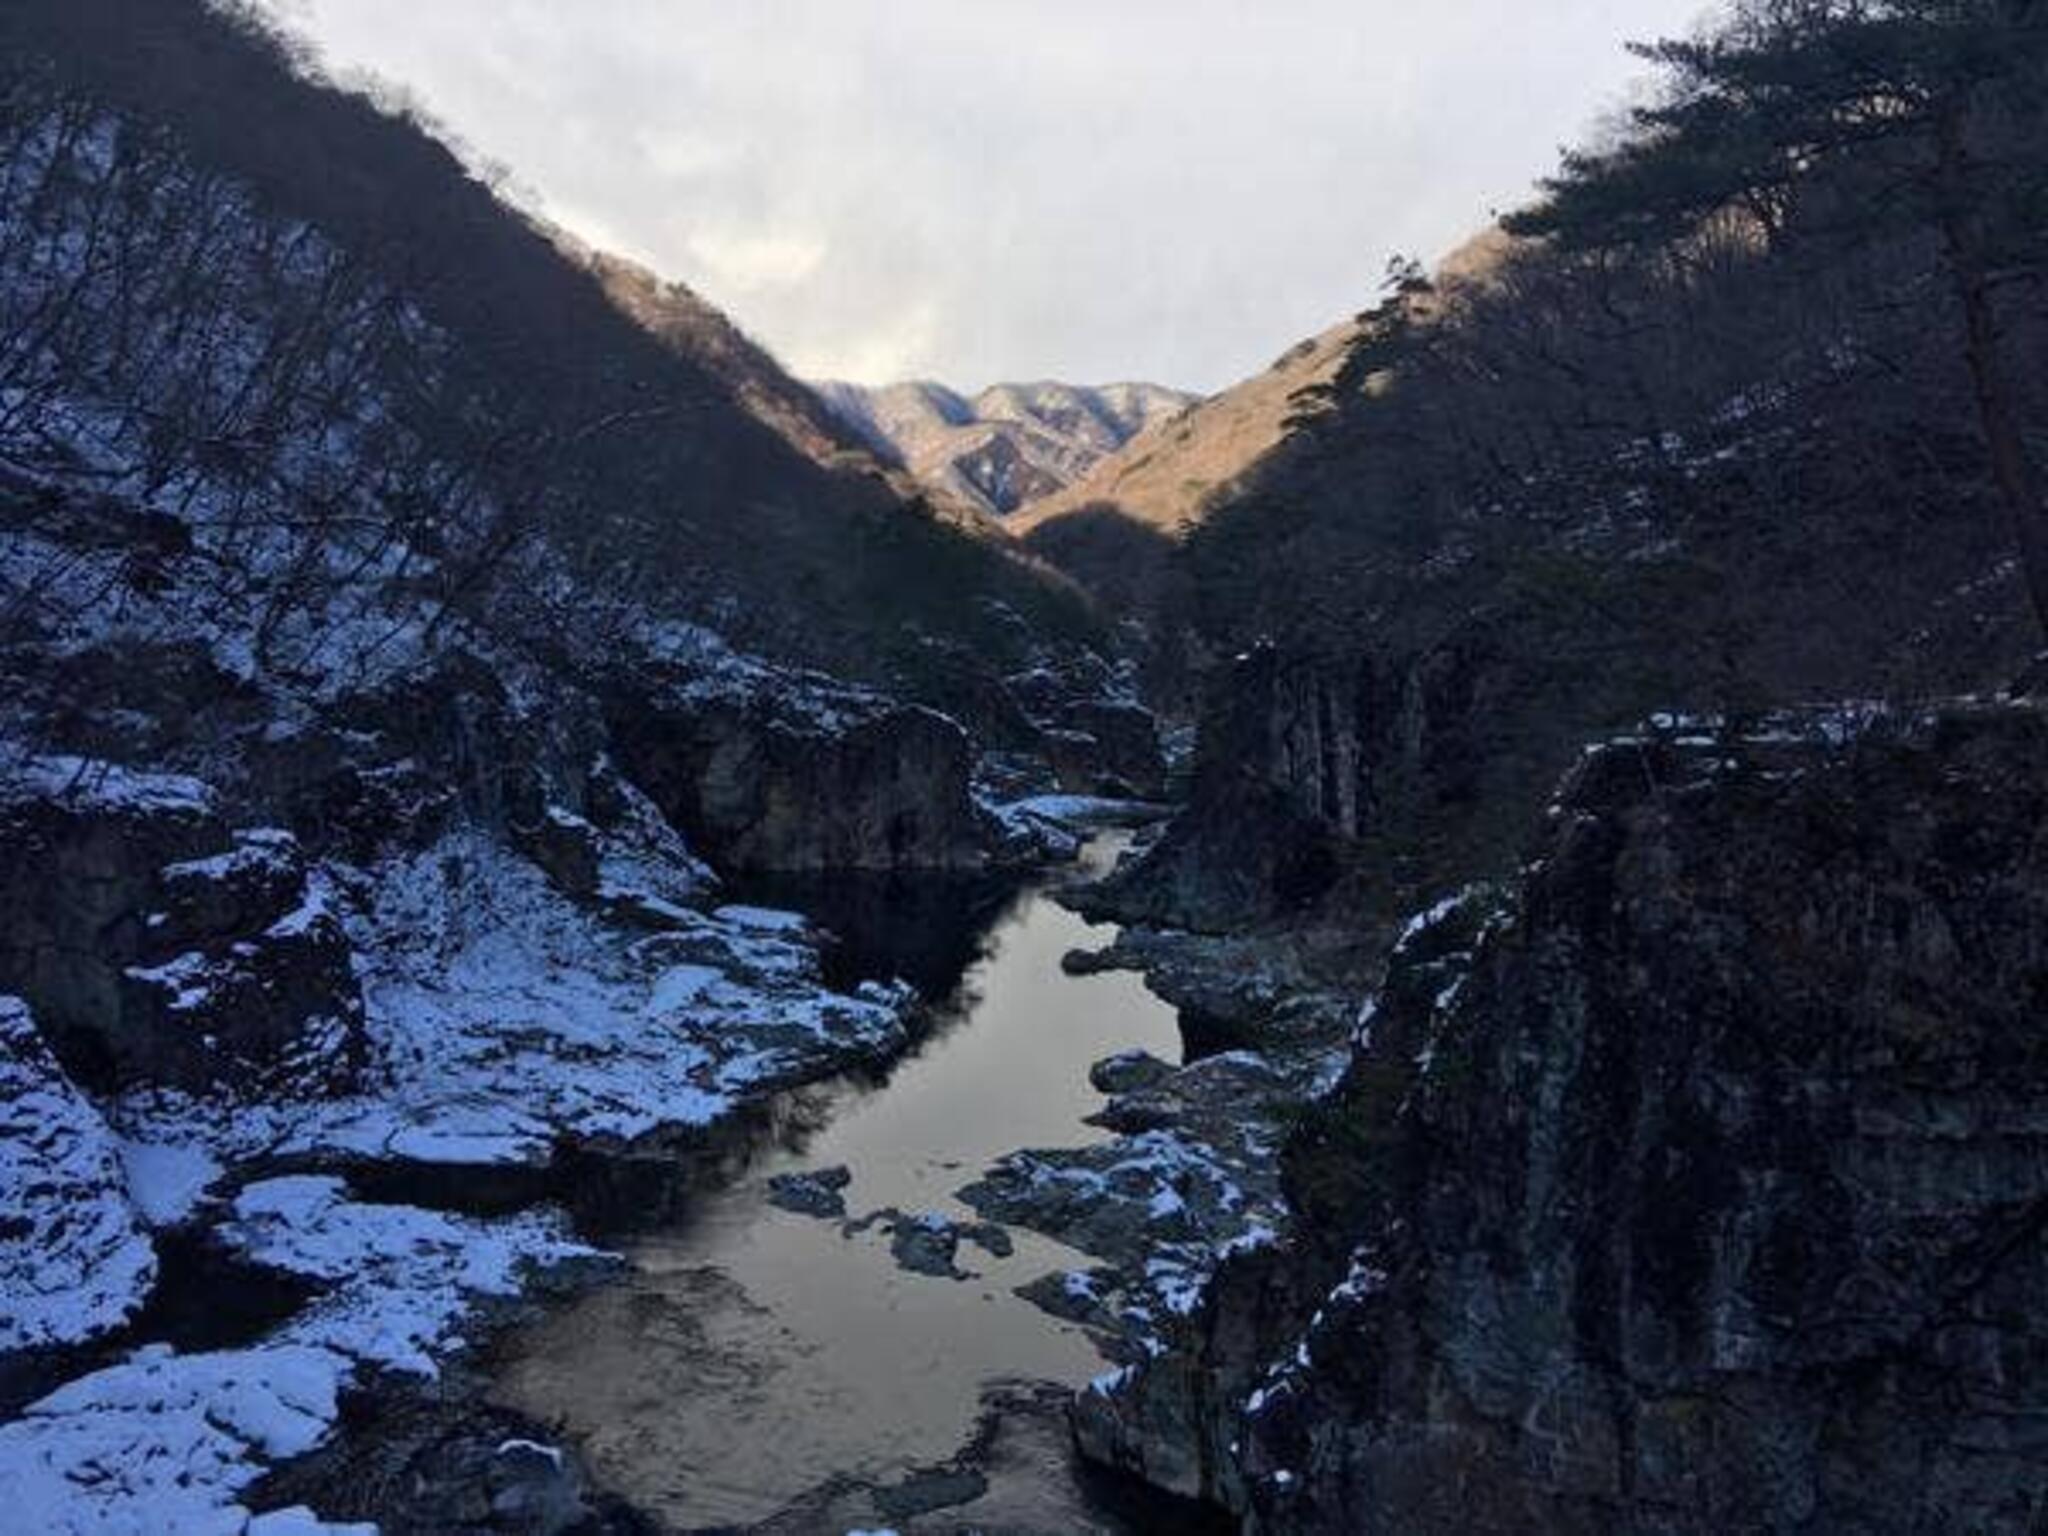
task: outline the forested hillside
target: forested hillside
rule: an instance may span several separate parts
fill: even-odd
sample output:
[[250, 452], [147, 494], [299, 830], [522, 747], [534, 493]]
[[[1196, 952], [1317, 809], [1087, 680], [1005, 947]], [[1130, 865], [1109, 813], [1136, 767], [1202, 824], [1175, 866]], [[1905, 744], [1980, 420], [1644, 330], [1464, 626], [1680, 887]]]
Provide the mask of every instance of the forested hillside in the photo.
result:
[[[31, 3], [0, 17], [8, 90], [7, 417], [8, 457], [25, 471], [83, 449], [70, 439], [82, 384], [99, 381], [92, 432], [104, 489], [196, 487], [216, 502], [268, 505], [299, 497], [268, 556], [307, 583], [310, 549], [344, 523], [366, 560], [411, 548], [408, 578], [472, 601], [544, 535], [551, 552], [607, 600], [710, 622], [739, 642], [880, 676], [927, 632], [997, 643], [979, 596], [1074, 635], [1083, 621], [1071, 599], [991, 544], [962, 538], [893, 491], [819, 412], [803, 424], [830, 467], [755, 418], [732, 366], [753, 370], [755, 396], [808, 397], [763, 383], [773, 368], [709, 326], [692, 336], [650, 320], [617, 267], [596, 268], [623, 302], [402, 111], [324, 85], [253, 9], [137, 0]], [[264, 601], [287, 608], [296, 596], [279, 586]]]
[[[1910, 697], [2004, 685], [2039, 644], [2019, 537], [2039, 514], [2019, 515], [2002, 461], [2039, 458], [2039, 432], [1989, 433], [1979, 336], [1994, 335], [2000, 408], [2020, 423], [2041, 421], [2048, 396], [2040, 258], [2044, 121], [2028, 54], [1977, 80], [1978, 42], [1953, 42], [1959, 22], [1908, 6], [1834, 19], [1836, 55], [1817, 63], [1801, 38], [1825, 6], [1754, 7], [1706, 43], [1654, 50], [1670, 94], [1602, 148], [1571, 156], [1547, 199], [1506, 222], [1517, 238], [1478, 269], [1438, 280], [1402, 265], [1334, 380], [1302, 397], [1304, 426], [1212, 511], [1189, 543], [1193, 614], [1214, 654], [1251, 653], [1219, 686], [1206, 749], [1207, 794], [1267, 806], [1296, 858], [1279, 891], [1277, 865], [1223, 875], [1210, 918], [1309, 900], [1343, 868], [1370, 867], [1377, 889], [1498, 861], [1585, 735], [1658, 708], [1739, 714], [1816, 697]], [[1963, 272], [1943, 212], [1951, 201], [1998, 246]], [[1967, 151], [1944, 150], [1947, 114], [1960, 114]], [[1191, 884], [1166, 900], [1187, 915], [1205, 899]], [[1892, 91], [1916, 103], [1891, 123]]]
[[[1362, 997], [1348, 1020], [1326, 1009], [1341, 1064], [1285, 1132], [1286, 1234], [1224, 1264], [1173, 1345], [1082, 1398], [1077, 1423], [1092, 1455], [1238, 1511], [1249, 1531], [2028, 1530], [2048, 1500], [2048, 1467], [2025, 1433], [2048, 1389], [2048, 1343], [2026, 1303], [2045, 1261], [2031, 1118], [2041, 1110], [2041, 479], [2048, 377], [2048, 8], [2022, 0], [1742, 0], [1692, 38], [1645, 47], [1654, 92], [1561, 167], [1483, 268], [1436, 276], [1400, 263], [1339, 372], [1303, 399], [1299, 426], [1189, 538], [1191, 609], [1215, 653], [1192, 803], [1147, 857], [1090, 899], [1098, 910], [1223, 935], [1182, 952], [1154, 939], [1149, 963], [1267, 1060], [1298, 1047], [1319, 996]], [[1252, 932], [1293, 971], [1293, 986], [1232, 986]]]
[[[701, 296], [530, 214], [393, 87], [342, 84], [249, 0], [7, 0], [0, 25], [0, 1527], [57, 1532], [812, 1531], [1662, 1532], [2048, 1530], [2048, 1036], [2048, 0], [1729, 0], [1689, 37], [1639, 47], [1645, 87], [1514, 210], [1434, 269], [1397, 259], [1366, 307], [1209, 401], [1142, 386], [813, 391]], [[767, 78], [801, 40], [751, 10], [728, 43]], [[912, 102], [918, 131], [987, 160], [948, 98]], [[622, 26], [604, 7], [530, 7], [538, 29]], [[737, 159], [746, 200], [795, 155]], [[1273, 40], [1327, 51], [1304, 3]], [[1161, 61], [1228, 61], [1227, 29]], [[816, 124], [880, 110], [829, 90]]]
[[[1081, 596], [978, 523], [927, 507], [716, 311], [521, 214], [411, 115], [333, 86], [254, 9], [195, 0], [28, 0], [0, 9], [0, 848], [0, 1500], [24, 1530], [256, 1530], [242, 1501], [268, 1466], [334, 1440], [344, 1413], [418, 1423], [421, 1385], [545, 1271], [597, 1275], [608, 1261], [573, 1236], [557, 1202], [639, 1166], [646, 1209], [687, 1178], [688, 1154], [789, 1086], [893, 1059], [923, 1026], [921, 999], [890, 977], [827, 975], [828, 936], [799, 915], [743, 905], [729, 883], [780, 875], [996, 877], [1075, 846], [1057, 794], [1158, 790], [1158, 737]], [[455, 1396], [440, 1402], [492, 1454], [508, 1437]], [[350, 1481], [322, 1503], [384, 1494]]]

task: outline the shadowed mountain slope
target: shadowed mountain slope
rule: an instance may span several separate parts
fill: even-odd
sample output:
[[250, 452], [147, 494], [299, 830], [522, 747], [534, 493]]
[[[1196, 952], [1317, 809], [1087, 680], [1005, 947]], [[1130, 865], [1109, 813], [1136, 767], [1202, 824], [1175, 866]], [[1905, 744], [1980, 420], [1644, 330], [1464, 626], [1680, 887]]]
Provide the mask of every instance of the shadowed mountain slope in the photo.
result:
[[966, 537], [888, 478], [769, 358], [708, 307], [612, 259], [565, 252], [557, 235], [517, 211], [410, 114], [327, 84], [253, 13], [181, 0], [97, 0], [61, 5], [30, 0], [0, 15], [0, 43], [22, 86], [80, 110], [111, 111], [126, 125], [113, 150], [149, 141], [195, 165], [208, 184], [232, 185], [261, 217], [304, 228], [343, 253], [348, 282], [384, 287], [438, 335], [430, 365], [386, 347], [377, 366], [413, 368], [415, 400], [430, 397], [443, 458], [462, 462], [493, 501], [547, 530], [584, 574], [718, 627], [744, 643], [837, 668], [876, 672], [909, 631], [957, 634], [970, 645], [994, 642], [985, 618], [991, 601], [1074, 635], [1087, 625], [1074, 601], [995, 540]]

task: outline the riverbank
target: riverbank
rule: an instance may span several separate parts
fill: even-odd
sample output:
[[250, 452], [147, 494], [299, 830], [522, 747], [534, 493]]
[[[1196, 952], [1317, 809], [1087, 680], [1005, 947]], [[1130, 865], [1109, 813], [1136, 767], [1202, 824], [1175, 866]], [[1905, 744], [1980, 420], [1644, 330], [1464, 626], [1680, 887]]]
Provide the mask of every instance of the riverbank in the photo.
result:
[[[602, 1485], [671, 1528], [755, 1527], [868, 1491], [867, 1522], [898, 1522], [918, 1504], [946, 1507], [985, 1496], [987, 1474], [971, 1465], [998, 1401], [1046, 1413], [1040, 1386], [1077, 1390], [1105, 1366], [1088, 1326], [1041, 1312], [1015, 1293], [1089, 1263], [1081, 1254], [1030, 1232], [987, 1227], [953, 1191], [1018, 1146], [1103, 1144], [1109, 1137], [1084, 1122], [1105, 1100], [1088, 1082], [1091, 1063], [1131, 1049], [1179, 1057], [1177, 1017], [1132, 976], [1068, 977], [1058, 963], [1072, 946], [1109, 937], [1052, 899], [1058, 887], [1108, 868], [1129, 839], [1103, 834], [1074, 870], [1022, 889], [986, 924], [977, 956], [933, 1009], [932, 1028], [882, 1080], [844, 1079], [805, 1092], [807, 1108], [730, 1183], [707, 1191], [685, 1218], [626, 1236], [624, 1277], [507, 1339], [498, 1354], [493, 1401], [554, 1424]], [[782, 1199], [794, 1181], [822, 1176], [806, 1202]]]
[[[830, 985], [824, 935], [799, 915], [740, 904], [681, 906], [649, 889], [593, 915], [479, 842], [358, 877], [331, 864], [301, 876], [303, 897], [376, 959], [364, 976], [365, 1030], [381, 1068], [354, 1093], [211, 1100], [162, 1091], [94, 1100], [71, 1089], [25, 1028], [9, 1036], [10, 1058], [40, 1128], [12, 1142], [40, 1160], [10, 1180], [35, 1220], [41, 1191], [62, 1188], [66, 1211], [100, 1211], [106, 1239], [136, 1253], [134, 1285], [148, 1302], [121, 1331], [11, 1360], [17, 1416], [0, 1427], [0, 1488], [44, 1530], [95, 1531], [140, 1509], [169, 1528], [241, 1523], [282, 1501], [350, 1516], [374, 1493], [293, 1476], [289, 1464], [360, 1435], [386, 1402], [461, 1420], [476, 1339], [617, 1269], [604, 1231], [626, 1212], [643, 1221], [691, 1204], [695, 1191], [806, 1112], [786, 1086], [836, 1071], [876, 1072], [924, 1028], [925, 1005], [908, 987], [873, 979]], [[131, 798], [154, 813], [185, 813], [178, 785], [138, 786]], [[48, 1295], [63, 1297], [63, 1274], [49, 1271]], [[95, 1475], [119, 1445], [118, 1469]]]

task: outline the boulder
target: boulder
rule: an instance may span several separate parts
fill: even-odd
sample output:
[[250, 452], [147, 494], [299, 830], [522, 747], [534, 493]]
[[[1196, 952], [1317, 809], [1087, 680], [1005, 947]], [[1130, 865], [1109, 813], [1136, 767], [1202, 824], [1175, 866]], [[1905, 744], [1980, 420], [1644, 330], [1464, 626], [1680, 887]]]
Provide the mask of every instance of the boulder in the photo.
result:
[[1159, 1086], [1172, 1077], [1177, 1069], [1172, 1065], [1143, 1051], [1133, 1050], [1106, 1058], [1094, 1064], [1089, 1071], [1090, 1084], [1105, 1095], [1121, 1095]]
[[1121, 1279], [1119, 1272], [1112, 1267], [1099, 1266], [1086, 1270], [1054, 1271], [1014, 1288], [1016, 1295], [1056, 1318], [1101, 1330], [1114, 1329], [1117, 1320], [1108, 1303]]
[[935, 1213], [893, 1214], [888, 1221], [892, 1255], [899, 1267], [915, 1273], [954, 1279], [966, 1278], [954, 1263], [962, 1233], [957, 1225], [942, 1215]]
[[211, 790], [192, 779], [64, 758], [36, 758], [0, 781], [0, 828], [13, 855], [0, 871], [0, 984], [28, 999], [69, 1071], [93, 1085], [163, 1084], [196, 1089], [222, 1082], [249, 1083], [279, 1069], [339, 1085], [359, 1063], [362, 1007], [344, 934], [328, 905], [329, 893], [288, 834], [273, 829], [234, 833], [219, 813]]
[[843, 1166], [777, 1175], [770, 1178], [768, 1199], [771, 1204], [794, 1213], [826, 1219], [843, 1219], [847, 1212], [844, 1191], [851, 1182], [851, 1171]]

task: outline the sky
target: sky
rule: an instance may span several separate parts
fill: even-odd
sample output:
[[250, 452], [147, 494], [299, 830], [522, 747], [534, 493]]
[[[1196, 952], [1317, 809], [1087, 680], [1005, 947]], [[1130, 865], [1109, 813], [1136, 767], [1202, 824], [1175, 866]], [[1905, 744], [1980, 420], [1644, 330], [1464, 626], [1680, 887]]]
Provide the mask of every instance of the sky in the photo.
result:
[[272, 0], [342, 74], [364, 69], [410, 90], [479, 157], [509, 170], [517, 197], [589, 240], [691, 285], [803, 376], [875, 383], [920, 376], [971, 389], [1002, 380], [1152, 381], [1203, 391], [1223, 387], [1374, 300], [1390, 256], [1435, 260], [1528, 193], [1558, 154], [1631, 99], [1641, 72], [1623, 40], [1685, 31], [1710, 8], [1704, 0], [654, 0]]

